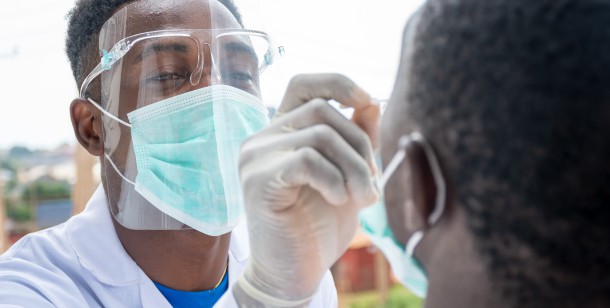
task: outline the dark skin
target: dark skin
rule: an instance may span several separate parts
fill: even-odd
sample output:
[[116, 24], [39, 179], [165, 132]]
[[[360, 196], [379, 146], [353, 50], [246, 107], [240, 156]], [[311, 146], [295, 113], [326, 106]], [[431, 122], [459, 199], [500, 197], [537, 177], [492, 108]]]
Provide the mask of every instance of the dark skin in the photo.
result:
[[[129, 229], [123, 226], [113, 217], [114, 226], [119, 239], [128, 254], [152, 280], [173, 289], [187, 291], [209, 290], [215, 287], [221, 279], [227, 265], [231, 232], [217, 237], [209, 236], [194, 230], [146, 231]], [[210, 8], [201, 1], [184, 1], [177, 3], [143, 0], [138, 2], [128, 20], [127, 35], [162, 29], [208, 29], [212, 27], [210, 19], [201, 16], [210, 16]], [[121, 191], [121, 179], [103, 157], [105, 145], [102, 113], [87, 100], [79, 98], [73, 100], [70, 108], [73, 127], [77, 140], [90, 154], [100, 157], [103, 172], [102, 177], [111, 208], [116, 207]], [[209, 5], [215, 13], [214, 26], [237, 28], [241, 27], [228, 10], [218, 2], [212, 1]], [[129, 102], [137, 102], [137, 88], [133, 89], [121, 83], [121, 100], [119, 116], [126, 120], [125, 114], [133, 110], [137, 107]], [[121, 141], [112, 157], [121, 169], [125, 164], [128, 150], [131, 145], [128, 128], [121, 126]], [[204, 70], [204, 77], [193, 89], [210, 85], [209, 69]], [[91, 86], [90, 94], [93, 99], [100, 103], [98, 82]], [[204, 61], [210, 64], [209, 52]]]
[[[434, 225], [429, 225], [427, 219], [435, 208], [436, 188], [430, 165], [421, 145], [417, 143], [409, 143], [405, 160], [388, 181], [385, 188], [385, 201], [388, 218], [393, 232], [398, 241], [405, 245], [410, 237], [418, 230], [424, 230], [424, 237], [415, 250], [415, 257], [422, 263], [428, 274], [429, 283], [425, 307], [504, 307], [503, 301], [499, 295], [493, 291], [484, 263], [475, 249], [473, 236], [468, 229], [463, 209], [455, 201], [453, 183], [447, 179], [445, 163], [442, 157], [436, 152], [446, 185], [447, 192], [445, 209], [439, 221]], [[381, 148], [382, 160], [385, 168], [398, 149], [398, 139], [415, 131], [422, 132], [417, 124], [404, 115], [409, 115], [408, 92], [411, 52], [409, 47], [413, 45], [408, 29], [413, 22], [409, 22], [405, 31], [403, 50], [397, 80], [387, 109], [382, 120]]]

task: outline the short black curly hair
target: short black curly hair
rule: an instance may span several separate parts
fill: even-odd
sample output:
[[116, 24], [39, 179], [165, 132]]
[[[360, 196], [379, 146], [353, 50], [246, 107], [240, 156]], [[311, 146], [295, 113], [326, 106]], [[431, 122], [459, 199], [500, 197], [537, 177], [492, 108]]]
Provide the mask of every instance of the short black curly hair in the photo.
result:
[[[69, 20], [66, 41], [66, 52], [70, 62], [73, 75], [78, 88], [89, 72], [96, 66], [99, 61], [98, 52], [98, 43], [99, 33], [106, 20], [111, 17], [117, 8], [126, 3], [133, 2], [136, 0], [78, 0], [73, 8], [68, 15]], [[227, 8], [234, 16], [240, 25], [243, 27], [242, 17], [238, 9], [232, 0], [216, 0]]]
[[600, 0], [430, 0], [422, 7], [416, 27], [408, 77], [409, 83], [405, 116], [418, 124], [447, 165], [447, 176], [455, 185], [457, 202], [467, 213], [468, 223], [498, 291], [510, 300], [510, 306], [529, 307], [586, 306], [594, 300], [610, 304], [610, 168], [610, 1]]

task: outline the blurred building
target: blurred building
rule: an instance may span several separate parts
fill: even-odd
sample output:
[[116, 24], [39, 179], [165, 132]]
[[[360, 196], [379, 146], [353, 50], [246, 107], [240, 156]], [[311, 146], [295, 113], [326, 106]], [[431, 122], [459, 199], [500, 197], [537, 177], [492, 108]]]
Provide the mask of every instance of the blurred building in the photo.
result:
[[[51, 150], [33, 150], [23, 147], [14, 147], [9, 150], [3, 150], [0, 157], [5, 163], [9, 162], [12, 170], [0, 169], [0, 181], [11, 182], [10, 188], [5, 191], [1, 199], [9, 202], [9, 209], [6, 203], [1, 204], [0, 229], [5, 232], [0, 234], [1, 239], [9, 238], [8, 245], [12, 244], [30, 232], [47, 228], [63, 223], [76, 213], [82, 210], [99, 182], [99, 161], [89, 154], [79, 146], [71, 145], [63, 145]], [[20, 218], [16, 220], [6, 217], [7, 209], [12, 211], [11, 217]], [[24, 211], [28, 211], [27, 218], [23, 218]], [[15, 217], [16, 209], [22, 215]], [[0, 252], [3, 245], [0, 241]]]
[[74, 146], [68, 145], [62, 145], [56, 149], [49, 151], [34, 152], [23, 156], [19, 158], [20, 166], [17, 176], [19, 183], [27, 184], [43, 178], [55, 180], [66, 181], [73, 184], [75, 181], [76, 168], [74, 162]]
[[68, 220], [72, 216], [73, 205], [71, 199], [65, 199], [63, 200], [53, 200], [43, 201], [39, 202], [36, 208], [35, 218], [37, 229], [45, 229], [62, 223]]
[[339, 294], [354, 293], [366, 291], [377, 291], [381, 296], [381, 301], [384, 301], [391, 283], [390, 269], [381, 252], [373, 246], [369, 238], [359, 229], [346, 252], [335, 264], [331, 269], [337, 289]]

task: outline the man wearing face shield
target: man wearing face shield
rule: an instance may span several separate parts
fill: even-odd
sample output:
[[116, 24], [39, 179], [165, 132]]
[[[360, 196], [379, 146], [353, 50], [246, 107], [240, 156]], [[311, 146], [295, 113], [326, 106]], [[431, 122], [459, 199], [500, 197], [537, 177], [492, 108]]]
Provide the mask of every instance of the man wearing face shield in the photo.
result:
[[[412, 18], [405, 29], [402, 56], [395, 87], [381, 125], [381, 159], [384, 171], [379, 180], [384, 201], [360, 212], [361, 226], [386, 256], [397, 279], [416, 294], [426, 298], [426, 307], [608, 307], [610, 303], [610, 209], [610, 168], [607, 161], [610, 156], [610, 33], [606, 24], [610, 16], [610, 1], [524, 1], [429, 0]], [[346, 245], [350, 236], [337, 236], [330, 224], [298, 225], [298, 219], [312, 214], [336, 218], [335, 226], [348, 225], [357, 219], [357, 213], [345, 212], [340, 216], [334, 215], [340, 203], [322, 187], [336, 184], [329, 175], [318, 173], [317, 179], [302, 187], [298, 200], [275, 198], [295, 191], [294, 186], [282, 190], [263, 183], [275, 174], [256, 166], [283, 153], [283, 144], [275, 143], [276, 149], [269, 146], [283, 134], [272, 125], [243, 145], [241, 171], [246, 195], [276, 201], [266, 210], [256, 209], [247, 197], [248, 226], [259, 225], [259, 238], [251, 240], [253, 246], [277, 233], [271, 225], [280, 225], [291, 238], [275, 249], [277, 256], [295, 256], [317, 250], [320, 259], [335, 260], [343, 253], [295, 241], [316, 233], [317, 238], [331, 237]], [[332, 206], [323, 206], [307, 197], [318, 191]], [[266, 155], [252, 159], [253, 153], [263, 149]], [[275, 123], [291, 116], [287, 111]], [[286, 285], [285, 290], [297, 290], [293, 285]], [[331, 182], [317, 186], [312, 183]], [[280, 124], [290, 126], [290, 120]], [[314, 159], [309, 165], [318, 166]]]
[[[244, 28], [237, 6], [232, 0], [134, 1], [80, 0], [70, 15], [67, 50], [81, 95], [71, 105], [72, 120], [78, 142], [93, 155], [100, 157], [103, 183], [93, 195], [85, 211], [62, 225], [27, 236], [0, 258], [0, 303], [28, 307], [202, 307], [233, 307], [237, 305], [230, 290], [238, 279], [250, 295], [239, 297], [243, 306], [261, 305], [260, 296], [276, 307], [336, 307], [336, 291], [328, 269], [330, 260], [309, 260], [314, 268], [310, 272], [293, 270], [282, 256], [261, 253], [262, 244], [250, 253], [247, 228], [242, 222], [244, 197], [264, 208], [264, 201], [248, 195], [242, 196], [238, 170], [240, 143], [249, 136], [267, 126], [269, 121], [261, 96], [268, 83], [266, 72], [271, 69], [278, 54], [266, 33]], [[348, 149], [337, 148], [337, 153], [348, 155], [342, 168], [350, 169], [350, 194], [359, 199], [351, 202], [361, 207], [375, 198], [370, 180], [372, 148], [367, 135], [348, 119], [336, 118], [339, 131], [324, 129], [332, 142]], [[338, 75], [315, 75], [293, 80], [284, 97], [284, 103], [293, 107], [316, 98], [334, 99], [346, 105], [362, 107], [370, 106], [370, 97], [346, 78]], [[304, 108], [299, 112], [300, 122], [280, 127], [286, 131], [315, 125], [316, 113], [332, 109]], [[332, 236], [322, 240], [311, 236], [308, 243], [316, 240], [320, 247], [338, 251], [344, 249]], [[297, 292], [281, 292], [281, 282], [298, 286]], [[250, 238], [257, 238], [259, 225], [250, 226]], [[312, 140], [315, 134], [296, 137], [297, 142]], [[284, 181], [305, 181], [305, 177], [294, 174], [295, 178]], [[277, 271], [268, 266], [272, 264], [288, 266]], [[319, 217], [318, 223], [330, 222], [330, 218]], [[347, 227], [344, 233], [353, 232], [353, 225]], [[345, 196], [337, 195], [337, 201], [344, 202]], [[275, 163], [286, 162], [287, 154]], [[311, 217], [304, 217], [303, 222], [311, 223]]]

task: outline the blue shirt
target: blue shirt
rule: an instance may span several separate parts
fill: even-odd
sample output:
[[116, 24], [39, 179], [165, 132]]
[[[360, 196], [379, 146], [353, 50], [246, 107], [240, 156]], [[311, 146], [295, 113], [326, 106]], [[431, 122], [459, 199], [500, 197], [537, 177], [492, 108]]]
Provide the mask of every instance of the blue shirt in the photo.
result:
[[218, 287], [210, 290], [188, 292], [190, 291], [181, 291], [172, 289], [153, 281], [155, 285], [171, 305], [176, 308], [189, 307], [213, 307], [216, 302], [221, 298], [228, 288], [228, 272], [224, 276], [222, 281]]

